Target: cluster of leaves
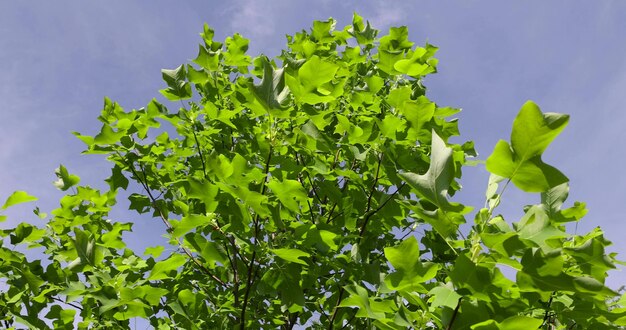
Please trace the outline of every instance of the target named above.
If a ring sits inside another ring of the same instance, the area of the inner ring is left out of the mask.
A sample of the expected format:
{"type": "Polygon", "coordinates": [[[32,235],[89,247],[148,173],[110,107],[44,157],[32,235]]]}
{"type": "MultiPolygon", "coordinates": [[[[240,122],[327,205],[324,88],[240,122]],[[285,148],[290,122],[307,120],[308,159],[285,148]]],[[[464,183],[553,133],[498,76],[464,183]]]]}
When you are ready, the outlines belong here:
{"type": "MultiPolygon", "coordinates": [[[[567,115],[542,113],[532,101],[525,104],[515,120],[510,142],[500,141],[485,164],[491,175],[484,207],[475,211],[474,224],[463,233],[459,228],[473,209],[449,200],[460,188],[461,169],[475,153],[472,142],[453,144],[448,139],[459,134],[454,108],[440,107],[426,97],[422,79],[437,70],[434,45],[413,46],[406,27],[392,28],[383,37],[357,14],[351,25],[335,31],[335,20],[315,21],[311,30],[288,36],[288,48],[274,59],[247,56],[248,40],[237,34],[221,42],[214,41],[214,32],[205,25],[198,56],[191,63],[162,73],[167,86],[160,94],[181,105],[175,112],[153,99],[145,108],[128,112],[107,98],[101,114],[102,130],[93,137],[75,133],[88,147],[86,153],[105,154],[113,167],[106,193],[83,185],[62,166],[57,171],[59,189],[70,191],[50,215],[35,212],[48,221],[44,227],[23,223],[0,232],[0,274],[3,281],[0,297],[0,318],[8,328],[21,324],[34,328],[128,328],[132,318],[144,318],[157,329],[282,328],[481,329],[559,328],[606,329],[626,324],[626,300],[604,285],[608,270],[616,267],[615,255],[604,252],[608,243],[599,228],[584,235],[566,234],[564,224],[581,218],[586,212],[584,203],[562,208],[569,191],[566,176],[540,159],[544,150],[567,124],[567,115]],[[129,195],[131,209],[164,223],[170,247],[150,247],[141,255],[127,248],[121,237],[133,224],[108,220],[119,189],[128,189],[131,182],[143,191],[129,195]],[[509,181],[524,191],[541,193],[541,204],[527,206],[523,218],[513,224],[494,212],[509,181]],[[42,247],[47,260],[31,260],[12,246],[42,247]],[[502,274],[501,267],[511,268],[515,281],[502,274]]],[[[35,199],[24,192],[15,192],[2,207],[35,199]]]]}

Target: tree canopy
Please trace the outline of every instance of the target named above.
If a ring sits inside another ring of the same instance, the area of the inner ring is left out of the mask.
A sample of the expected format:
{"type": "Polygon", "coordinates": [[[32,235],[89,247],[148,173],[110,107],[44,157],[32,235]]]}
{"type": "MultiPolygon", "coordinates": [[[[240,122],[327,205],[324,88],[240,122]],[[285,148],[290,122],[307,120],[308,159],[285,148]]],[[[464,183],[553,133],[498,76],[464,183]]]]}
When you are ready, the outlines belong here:
{"type": "MultiPolygon", "coordinates": [[[[85,153],[105,155],[112,169],[106,192],[91,188],[61,165],[56,171],[58,189],[68,192],[50,214],[34,211],[46,223],[26,222],[0,232],[0,320],[5,328],[68,329],[131,328],[133,318],[142,318],[156,329],[289,329],[303,327],[322,329],[533,329],[612,329],[626,325],[626,298],[604,285],[608,270],[620,262],[604,249],[610,245],[599,228],[584,234],[567,233],[565,224],[581,220],[587,211],[583,202],[564,207],[569,191],[567,176],[542,160],[542,153],[567,125],[568,115],[542,112],[534,102],[524,103],[513,123],[510,141],[499,141],[485,163],[490,175],[483,206],[473,207],[454,201],[464,167],[478,163],[473,142],[452,143],[450,138],[459,134],[456,108],[441,107],[427,97],[422,78],[437,71],[436,47],[430,44],[419,46],[408,40],[407,27],[392,27],[384,36],[356,13],[351,24],[338,30],[333,19],[314,22],[312,28],[287,37],[287,46],[277,58],[247,55],[249,41],[238,33],[218,42],[212,29],[205,25],[197,57],[192,62],[161,73],[167,87],[159,91],[168,101],[151,100],[144,108],[127,111],[107,97],[99,118],[103,128],[93,136],[75,133],[87,146],[85,153]],[[130,212],[146,213],[165,225],[168,243],[137,252],[126,247],[123,234],[132,230],[133,222],[112,221],[108,216],[119,193],[130,200],[130,212]],[[505,191],[513,187],[542,196],[540,204],[524,206],[524,217],[512,221],[496,211],[505,191]],[[40,258],[29,258],[23,250],[36,247],[45,251],[40,258]]],[[[19,190],[8,198],[1,209],[37,199],[19,190]]]]}

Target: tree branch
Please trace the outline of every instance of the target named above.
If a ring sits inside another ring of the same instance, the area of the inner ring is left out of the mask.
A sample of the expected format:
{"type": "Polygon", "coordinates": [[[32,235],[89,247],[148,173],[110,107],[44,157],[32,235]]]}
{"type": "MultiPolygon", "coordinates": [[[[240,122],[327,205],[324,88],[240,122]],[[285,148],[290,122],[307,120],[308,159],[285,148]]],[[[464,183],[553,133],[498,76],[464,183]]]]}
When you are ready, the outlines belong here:
{"type": "Polygon", "coordinates": [[[339,306],[342,300],[342,298],[344,293],[344,289],[345,288],[341,287],[340,288],[337,301],[333,310],[333,312],[330,318],[328,326],[328,330],[330,330],[334,328],[334,324],[333,324],[336,318],[338,311],[339,306]]]}
{"type": "MultiPolygon", "coordinates": [[[[173,228],[171,224],[158,206],[156,200],[152,194],[147,182],[147,177],[144,168],[139,163],[143,176],[143,181],[135,169],[133,164],[129,164],[117,151],[118,156],[119,156],[125,161],[127,166],[131,171],[135,177],[139,180],[144,189],[150,198],[152,207],[157,211],[162,221],[165,225],[169,234],[172,232],[173,228]]],[[[220,284],[227,287],[227,284],[214,274],[207,268],[198,261],[188,248],[184,247],[180,239],[175,239],[178,245],[189,258],[200,270],[220,284]]]]}
{"type": "Polygon", "coordinates": [[[398,192],[406,185],[406,183],[402,183],[402,185],[393,193],[380,205],[377,208],[366,214],[361,230],[359,234],[362,239],[364,232],[364,231],[368,222],[370,218],[381,210],[389,201],[393,199],[398,192]]]}
{"type": "MultiPolygon", "coordinates": [[[[259,222],[259,214],[256,212],[254,220],[254,238],[252,255],[250,261],[248,268],[246,290],[244,296],[241,313],[240,320],[240,329],[245,329],[245,321],[246,311],[249,300],[249,296],[252,284],[254,280],[253,275],[254,264],[256,256],[256,245],[258,244],[259,222]]],[[[272,146],[270,145],[268,157],[267,156],[265,167],[265,180],[262,185],[260,194],[264,195],[266,191],[267,183],[269,176],[269,168],[273,150],[272,146]]],[[[258,270],[258,266],[254,273],[255,277],[258,270]]]]}
{"type": "Polygon", "coordinates": [[[452,326],[458,314],[458,310],[459,310],[462,299],[462,297],[461,296],[458,300],[457,304],[452,315],[450,322],[446,328],[446,330],[451,330],[452,328],[452,326]]]}
{"type": "Polygon", "coordinates": [[[72,303],[68,302],[65,301],[61,299],[54,296],[50,296],[51,299],[68,305],[77,309],[81,311],[83,311],[83,309],[82,307],[72,303]]]}

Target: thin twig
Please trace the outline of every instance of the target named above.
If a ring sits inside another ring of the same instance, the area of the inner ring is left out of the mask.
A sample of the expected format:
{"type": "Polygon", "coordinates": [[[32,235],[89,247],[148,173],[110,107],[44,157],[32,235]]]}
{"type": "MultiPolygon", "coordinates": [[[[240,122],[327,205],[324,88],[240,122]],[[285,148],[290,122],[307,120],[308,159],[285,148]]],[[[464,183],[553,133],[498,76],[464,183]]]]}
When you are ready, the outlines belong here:
{"type": "Polygon", "coordinates": [[[550,311],[551,304],[553,300],[553,298],[556,292],[552,292],[552,293],[547,304],[544,316],[543,321],[540,327],[542,327],[549,321],[550,311]]]}
{"type": "Polygon", "coordinates": [[[381,210],[389,201],[393,199],[398,192],[406,185],[406,183],[402,183],[400,187],[393,193],[380,205],[378,207],[367,214],[366,214],[362,228],[360,233],[360,237],[362,237],[366,226],[370,218],[381,210]]]}
{"type": "MultiPolygon", "coordinates": [[[[253,284],[253,274],[254,264],[256,256],[256,246],[258,243],[259,221],[259,215],[257,212],[254,219],[254,224],[255,230],[254,234],[253,251],[248,268],[246,290],[244,296],[241,313],[240,320],[240,329],[245,329],[245,316],[247,307],[249,300],[249,296],[252,284],[253,284]]],[[[268,157],[267,156],[265,167],[265,180],[263,181],[260,193],[263,195],[265,194],[267,186],[267,182],[269,178],[269,170],[273,149],[271,145],[270,145],[268,157]]],[[[255,278],[259,268],[259,267],[257,267],[254,273],[255,278]]]]}
{"type": "Polygon", "coordinates": [[[339,306],[342,300],[342,298],[344,293],[344,289],[345,288],[341,287],[340,288],[337,301],[333,310],[333,312],[329,321],[328,328],[329,330],[333,329],[334,325],[333,324],[337,315],[339,306]]]}
{"type": "MultiPolygon", "coordinates": [[[[167,228],[167,232],[170,233],[174,230],[171,224],[158,206],[156,200],[152,194],[150,189],[147,183],[147,178],[144,167],[139,164],[140,167],[144,176],[143,181],[136,171],[133,164],[127,164],[127,166],[135,176],[140,182],[147,194],[151,201],[152,206],[158,213],[162,221],[167,228]]],[[[226,286],[227,284],[214,274],[207,268],[203,265],[196,259],[188,248],[184,247],[179,239],[176,239],[177,244],[195,265],[202,271],[221,285],[226,286]]],[[[117,154],[124,160],[126,159],[119,154],[117,154]]]]}
{"type": "Polygon", "coordinates": [[[341,330],[345,329],[355,318],[357,314],[357,312],[356,312],[347,320],[346,324],[345,324],[339,329],[341,330]]]}
{"type": "Polygon", "coordinates": [[[446,328],[446,330],[451,330],[452,328],[452,326],[456,318],[462,301],[462,297],[461,296],[458,300],[457,304],[451,317],[451,318],[450,322],[446,328]]]}
{"type": "Polygon", "coordinates": [[[370,189],[369,195],[367,201],[366,209],[364,213],[366,216],[362,224],[359,234],[360,238],[361,236],[362,238],[365,231],[365,229],[371,215],[369,215],[370,210],[371,208],[371,204],[372,198],[377,187],[379,178],[380,168],[382,162],[383,154],[381,153],[378,158],[378,161],[377,168],[374,180],[370,189]]]}
{"type": "Polygon", "coordinates": [[[81,311],[83,311],[83,309],[82,307],[72,303],[68,302],[65,301],[59,298],[52,296],[50,296],[51,299],[68,305],[73,307],[81,311]]]}
{"type": "Polygon", "coordinates": [[[203,176],[207,179],[207,175],[205,162],[203,154],[201,149],[200,146],[199,140],[198,140],[195,128],[195,125],[191,124],[194,126],[192,129],[193,134],[196,144],[201,162],[203,172],[203,176]]]}

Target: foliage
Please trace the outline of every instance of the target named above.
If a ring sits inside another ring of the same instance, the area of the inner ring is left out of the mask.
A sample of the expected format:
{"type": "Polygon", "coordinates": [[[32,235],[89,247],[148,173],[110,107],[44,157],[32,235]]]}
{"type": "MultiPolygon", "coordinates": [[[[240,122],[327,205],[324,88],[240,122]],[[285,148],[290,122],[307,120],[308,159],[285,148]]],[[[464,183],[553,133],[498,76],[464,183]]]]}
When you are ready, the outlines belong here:
{"type": "MultiPolygon", "coordinates": [[[[237,34],[222,43],[214,40],[214,31],[205,25],[199,52],[193,63],[162,71],[167,87],[159,92],[179,109],[172,111],[155,99],[139,110],[126,111],[107,98],[99,119],[104,125],[95,137],[75,133],[87,146],[86,154],[105,154],[112,167],[106,192],[78,184],[79,178],[59,166],[56,187],[69,192],[49,215],[35,212],[47,221],[44,227],[25,222],[1,232],[0,263],[3,291],[0,295],[0,318],[6,327],[57,328],[129,328],[132,318],[144,318],[157,329],[281,328],[480,329],[520,329],[531,328],[606,329],[626,325],[626,300],[604,285],[608,270],[615,268],[615,255],[604,252],[609,243],[599,228],[581,236],[565,232],[565,223],[579,221],[586,213],[584,202],[563,208],[569,190],[566,176],[541,160],[542,153],[567,124],[568,115],[544,113],[531,101],[524,104],[513,124],[510,142],[500,141],[485,162],[490,173],[485,207],[475,210],[450,199],[460,188],[462,169],[475,154],[472,142],[453,144],[449,138],[458,135],[457,109],[439,106],[426,97],[422,79],[437,70],[434,45],[413,46],[406,27],[392,28],[383,37],[357,14],[351,25],[335,31],[335,20],[313,22],[313,28],[288,37],[288,47],[275,59],[247,56],[248,40],[237,34]],[[127,248],[122,233],[132,231],[132,224],[108,219],[118,191],[140,186],[142,193],[129,193],[130,210],[150,214],[165,225],[169,246],[150,247],[141,255],[127,248]],[[494,212],[509,181],[524,191],[542,194],[540,204],[525,206],[525,215],[515,223],[494,212]],[[44,249],[46,259],[32,260],[23,253],[24,247],[44,249]],[[462,226],[473,211],[474,224],[462,226]],[[514,281],[502,273],[504,268],[516,276],[514,281]]],[[[18,191],[7,200],[2,209],[36,198],[18,191]]]]}

